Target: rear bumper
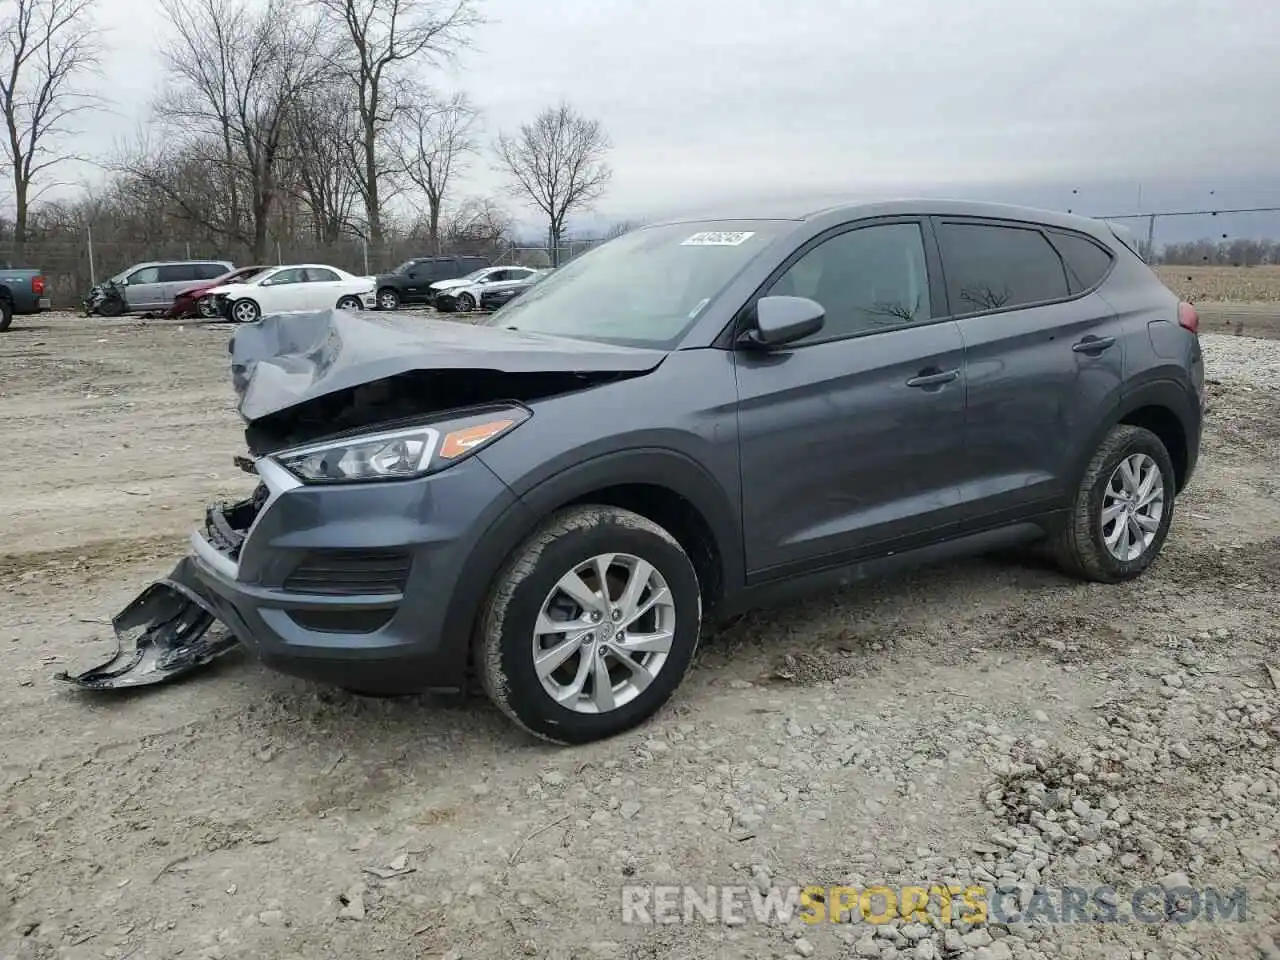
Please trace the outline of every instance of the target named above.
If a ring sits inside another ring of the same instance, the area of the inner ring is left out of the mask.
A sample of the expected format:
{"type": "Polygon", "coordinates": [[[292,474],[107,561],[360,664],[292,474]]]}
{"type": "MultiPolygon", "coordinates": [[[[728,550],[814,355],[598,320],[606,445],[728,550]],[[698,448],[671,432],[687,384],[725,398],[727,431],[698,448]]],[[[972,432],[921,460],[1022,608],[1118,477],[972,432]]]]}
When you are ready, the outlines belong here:
{"type": "Polygon", "coordinates": [[[444,472],[417,480],[391,483],[315,486],[300,484],[271,460],[257,461],[266,499],[261,508],[210,508],[205,528],[191,534],[191,549],[197,593],[253,654],[271,668],[288,674],[370,693],[398,694],[462,688],[466,674],[470,632],[445,628],[462,567],[492,522],[516,501],[507,487],[475,456],[444,472]]]}
{"type": "Polygon", "coordinates": [[[36,298],[32,297],[12,301],[13,314],[18,315],[30,315],[52,310],[51,298],[45,297],[36,298]]]}

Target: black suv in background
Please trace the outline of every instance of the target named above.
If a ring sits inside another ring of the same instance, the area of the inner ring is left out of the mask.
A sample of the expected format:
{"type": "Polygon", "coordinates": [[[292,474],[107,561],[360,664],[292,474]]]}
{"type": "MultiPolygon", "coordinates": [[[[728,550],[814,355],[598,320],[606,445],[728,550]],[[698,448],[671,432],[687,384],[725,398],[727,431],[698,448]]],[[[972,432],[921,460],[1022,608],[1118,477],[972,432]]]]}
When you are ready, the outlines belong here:
{"type": "Polygon", "coordinates": [[[397,267],[391,273],[376,276],[377,306],[378,310],[396,310],[401,304],[414,303],[426,303],[429,299],[431,285],[436,282],[462,277],[491,265],[489,259],[479,256],[441,256],[410,259],[397,267]]]}

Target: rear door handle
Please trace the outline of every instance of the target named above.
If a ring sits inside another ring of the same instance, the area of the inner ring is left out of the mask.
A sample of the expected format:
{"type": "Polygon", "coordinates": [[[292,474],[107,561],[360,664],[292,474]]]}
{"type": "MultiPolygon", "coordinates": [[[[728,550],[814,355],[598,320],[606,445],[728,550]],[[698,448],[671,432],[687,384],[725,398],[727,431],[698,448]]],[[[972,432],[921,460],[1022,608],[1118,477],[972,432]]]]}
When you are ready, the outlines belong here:
{"type": "Polygon", "coordinates": [[[960,373],[959,369],[954,369],[947,371],[928,372],[922,371],[916,376],[906,381],[907,386],[915,388],[926,388],[944,385],[957,379],[960,373]]]}
{"type": "Polygon", "coordinates": [[[1090,335],[1083,338],[1072,346],[1073,351],[1080,353],[1100,353],[1114,345],[1116,341],[1113,336],[1099,337],[1090,335]]]}

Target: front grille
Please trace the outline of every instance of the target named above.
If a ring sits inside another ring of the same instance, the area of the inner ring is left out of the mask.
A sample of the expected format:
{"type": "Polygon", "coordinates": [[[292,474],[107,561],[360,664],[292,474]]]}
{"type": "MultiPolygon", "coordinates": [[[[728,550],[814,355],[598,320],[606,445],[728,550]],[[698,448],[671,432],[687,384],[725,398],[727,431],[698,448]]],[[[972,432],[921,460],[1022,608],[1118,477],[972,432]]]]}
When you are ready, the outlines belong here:
{"type": "Polygon", "coordinates": [[[406,551],[347,550],[324,550],[307,553],[284,583],[284,589],[294,592],[335,596],[349,596],[402,593],[407,581],[411,559],[406,551]]]}

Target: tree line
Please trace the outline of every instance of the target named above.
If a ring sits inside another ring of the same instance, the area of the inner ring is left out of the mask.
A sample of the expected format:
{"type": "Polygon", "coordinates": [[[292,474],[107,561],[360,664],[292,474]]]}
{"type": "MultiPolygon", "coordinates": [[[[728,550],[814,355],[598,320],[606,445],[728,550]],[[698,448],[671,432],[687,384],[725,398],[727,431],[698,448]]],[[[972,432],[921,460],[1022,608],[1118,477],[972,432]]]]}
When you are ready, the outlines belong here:
{"type": "Polygon", "coordinates": [[[83,157],[77,150],[77,119],[109,104],[96,87],[105,50],[95,18],[95,0],[0,0],[0,67],[3,158],[15,216],[0,227],[15,266],[31,255],[81,244],[87,230],[104,249],[138,247],[141,255],[181,256],[175,246],[247,262],[272,263],[283,246],[292,251],[363,247],[382,270],[391,251],[472,252],[511,237],[513,219],[502,197],[466,193],[468,169],[486,162],[504,176],[508,198],[540,213],[551,251],[559,250],[570,217],[591,207],[610,183],[609,139],[601,124],[562,101],[517,128],[487,138],[482,113],[464,91],[443,89],[428,80],[466,53],[484,17],[480,0],[159,0],[167,38],[161,46],[166,81],[154,99],[152,123],[111,157],[83,157]],[[106,169],[106,182],[71,199],[44,200],[70,161],[87,159],[106,169]]]}
{"type": "Polygon", "coordinates": [[[1240,239],[1218,241],[1204,239],[1194,242],[1165,244],[1158,254],[1159,262],[1171,265],[1214,265],[1255,266],[1267,264],[1280,264],[1280,241],[1240,239]]]}

